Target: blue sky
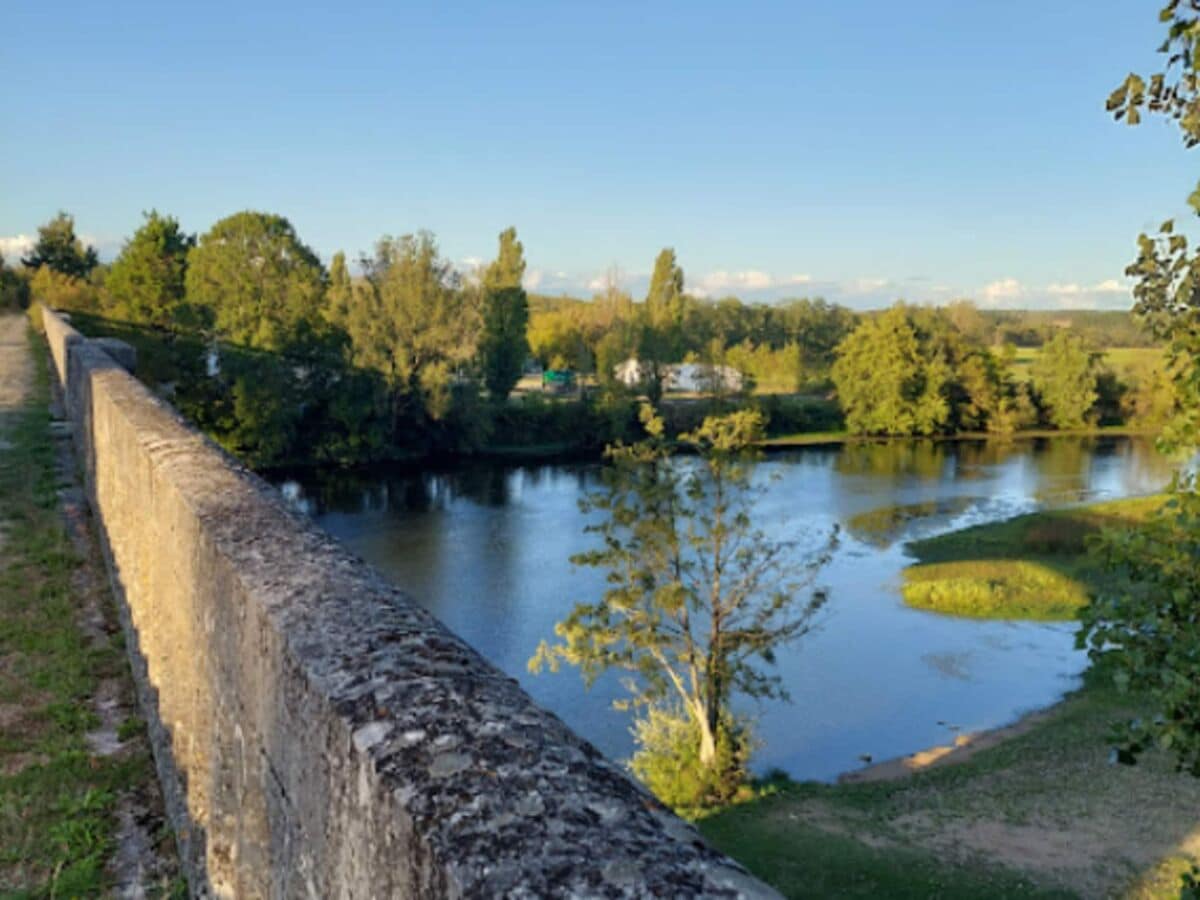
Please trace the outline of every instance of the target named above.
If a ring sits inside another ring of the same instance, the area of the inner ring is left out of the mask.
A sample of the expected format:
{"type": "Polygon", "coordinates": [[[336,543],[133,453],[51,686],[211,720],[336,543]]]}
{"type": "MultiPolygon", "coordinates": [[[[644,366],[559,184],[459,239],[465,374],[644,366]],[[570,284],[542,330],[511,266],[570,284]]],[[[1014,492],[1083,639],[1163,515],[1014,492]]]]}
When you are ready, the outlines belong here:
{"type": "Polygon", "coordinates": [[[862,308],[904,298],[922,303],[969,295],[986,306],[1129,306],[1123,275],[1137,232],[1184,211],[1195,174],[1174,131],[1158,120],[1130,130],[1106,115],[1103,100],[1127,71],[1158,66],[1156,4],[1099,0],[816,3],[703,3],[684,3],[220,4],[14,4],[5,9],[0,74],[6,87],[5,124],[0,133],[0,248],[8,256],[60,207],[110,257],[153,206],[200,233],[225,214],[249,207],[283,213],[322,256],[366,251],[381,234],[432,229],[447,256],[465,264],[492,255],[499,230],[517,225],[536,290],[584,292],[614,265],[637,293],[660,247],[675,246],[692,290],[757,299],[818,294],[862,308]]]}

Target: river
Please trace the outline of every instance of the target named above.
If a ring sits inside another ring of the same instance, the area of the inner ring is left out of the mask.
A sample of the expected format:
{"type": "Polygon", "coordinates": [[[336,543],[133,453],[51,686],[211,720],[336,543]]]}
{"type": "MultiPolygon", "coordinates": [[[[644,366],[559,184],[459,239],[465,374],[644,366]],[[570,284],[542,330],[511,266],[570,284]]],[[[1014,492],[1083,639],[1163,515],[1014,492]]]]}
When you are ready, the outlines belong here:
{"type": "MultiPolygon", "coordinates": [[[[1073,647],[1074,625],[968,621],[907,609],[900,600],[901,570],[911,562],[902,545],[909,539],[1044,508],[1149,493],[1166,485],[1172,468],[1147,439],[1060,437],[1003,442],[902,442],[802,448],[771,455],[757,467],[755,478],[771,479],[768,494],[757,507],[760,525],[772,535],[819,547],[836,522],[843,533],[836,553],[816,582],[830,594],[817,630],[779,652],[776,669],[792,699],[747,704],[742,711],[754,718],[760,745],[753,760],[756,771],[780,768],[796,779],[830,780],[861,765],[864,754],[880,760],[952,741],[956,734],[1005,725],[1026,711],[1051,704],[1075,685],[1087,659],[1073,647]]],[[[633,749],[628,714],[611,709],[611,700],[624,694],[616,677],[604,677],[588,692],[576,670],[530,675],[525,663],[574,602],[599,598],[603,589],[601,572],[573,568],[568,557],[593,545],[577,501],[598,483],[599,464],[507,465],[477,464],[439,471],[379,473],[314,473],[280,484],[285,495],[359,555],[375,565],[611,758],[627,758],[633,749]]]]}

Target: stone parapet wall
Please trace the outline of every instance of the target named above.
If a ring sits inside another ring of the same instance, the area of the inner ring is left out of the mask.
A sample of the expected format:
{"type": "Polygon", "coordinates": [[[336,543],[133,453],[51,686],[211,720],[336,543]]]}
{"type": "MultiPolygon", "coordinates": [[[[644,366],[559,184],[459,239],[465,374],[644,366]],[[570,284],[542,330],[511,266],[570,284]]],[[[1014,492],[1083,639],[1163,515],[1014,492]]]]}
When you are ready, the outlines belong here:
{"type": "Polygon", "coordinates": [[[127,642],[154,744],[156,760],[194,894],[224,897],[770,897],[772,892],[714,851],[592,748],[387,580],[286,505],[275,490],[215,447],[92,342],[47,309],[44,325],[127,631],[127,642]]]}

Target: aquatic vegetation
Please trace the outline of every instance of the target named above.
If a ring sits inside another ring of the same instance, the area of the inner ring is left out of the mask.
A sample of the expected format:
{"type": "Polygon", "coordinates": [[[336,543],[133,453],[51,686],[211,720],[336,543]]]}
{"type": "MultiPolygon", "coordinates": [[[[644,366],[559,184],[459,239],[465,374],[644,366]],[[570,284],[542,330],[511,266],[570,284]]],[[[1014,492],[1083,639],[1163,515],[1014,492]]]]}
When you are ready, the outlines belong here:
{"type": "Polygon", "coordinates": [[[1088,590],[1080,582],[1040,563],[1017,560],[977,560],[916,565],[906,570],[903,597],[908,606],[948,614],[978,618],[1021,619],[1048,621],[1072,620],[1088,601],[1088,590]]]}

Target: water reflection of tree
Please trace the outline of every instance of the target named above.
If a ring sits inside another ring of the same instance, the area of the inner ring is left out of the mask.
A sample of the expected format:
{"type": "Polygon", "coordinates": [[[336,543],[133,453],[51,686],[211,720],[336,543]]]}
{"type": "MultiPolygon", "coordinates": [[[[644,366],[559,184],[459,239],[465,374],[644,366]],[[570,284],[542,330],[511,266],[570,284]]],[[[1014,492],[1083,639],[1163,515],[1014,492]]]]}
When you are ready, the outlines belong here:
{"type": "Polygon", "coordinates": [[[1035,475],[1034,497],[1041,502],[1063,502],[1077,499],[1084,495],[1090,482],[1091,468],[1097,448],[1095,439],[1082,437],[1055,437],[1035,440],[1032,452],[1029,458],[1035,475]]]}
{"type": "Polygon", "coordinates": [[[505,467],[485,464],[468,466],[448,472],[442,475],[450,500],[468,500],[480,506],[499,507],[508,505],[511,500],[511,490],[514,471],[505,467]]]}
{"type": "Polygon", "coordinates": [[[834,469],[841,475],[889,478],[918,476],[924,478],[938,478],[943,474],[947,459],[945,443],[929,440],[898,440],[881,442],[849,443],[843,446],[834,461],[834,469]]]}
{"type": "Polygon", "coordinates": [[[988,470],[1003,465],[1015,456],[1025,453],[1029,446],[1013,439],[999,438],[985,440],[956,442],[955,451],[958,468],[956,474],[959,479],[974,479],[987,477],[988,470]]]}

